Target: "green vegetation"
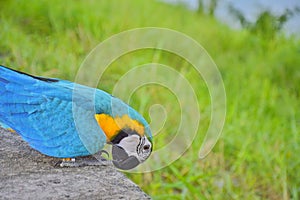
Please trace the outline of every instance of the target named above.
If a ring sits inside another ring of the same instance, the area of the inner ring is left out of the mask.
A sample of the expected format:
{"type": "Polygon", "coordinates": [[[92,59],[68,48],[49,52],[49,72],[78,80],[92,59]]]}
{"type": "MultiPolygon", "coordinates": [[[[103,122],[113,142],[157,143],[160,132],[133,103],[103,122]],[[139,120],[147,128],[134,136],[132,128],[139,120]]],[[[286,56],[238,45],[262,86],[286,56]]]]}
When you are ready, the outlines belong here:
{"type": "MultiPolygon", "coordinates": [[[[105,74],[100,88],[111,92],[114,84],[120,76],[134,66],[155,61],[175,68],[187,77],[193,86],[199,90],[198,94],[202,115],[199,133],[192,146],[182,157],[171,165],[158,171],[144,174],[127,174],[130,178],[155,199],[295,199],[300,199],[300,138],[299,134],[300,118],[300,42],[293,38],[287,39],[280,35],[270,38],[263,37],[247,30],[234,31],[209,16],[191,12],[181,7],[176,7],[154,1],[133,0],[129,1],[98,1],[94,0],[86,1],[37,1],[14,1],[2,0],[0,4],[0,64],[30,73],[43,76],[56,77],[63,79],[74,80],[77,70],[85,57],[98,43],[116,33],[133,28],[154,26],[170,28],[184,33],[201,43],[217,64],[223,77],[227,95],[227,112],[226,123],[221,138],[209,156],[203,160],[198,160],[198,151],[210,120],[210,102],[208,92],[203,81],[199,81],[198,75],[183,59],[165,52],[152,50],[137,51],[118,59],[105,74]]],[[[167,110],[174,114],[173,106],[177,104],[174,97],[163,89],[154,87],[147,90],[140,89],[135,96],[132,106],[145,113],[150,103],[159,103],[162,99],[167,110]]],[[[177,129],[172,126],[178,123],[178,116],[170,114],[163,132],[168,135],[177,129]]],[[[158,146],[168,142],[168,136],[163,136],[156,141],[158,146]]]]}
{"type": "Polygon", "coordinates": [[[269,11],[266,10],[261,12],[257,18],[255,23],[248,21],[244,16],[242,12],[235,8],[234,7],[233,5],[229,5],[228,9],[232,14],[234,16],[237,18],[242,26],[243,27],[258,35],[267,39],[270,38],[268,39],[275,37],[282,29],[284,24],[292,17],[300,12],[300,9],[297,7],[293,9],[286,9],[283,13],[278,16],[273,14],[269,11]]]}

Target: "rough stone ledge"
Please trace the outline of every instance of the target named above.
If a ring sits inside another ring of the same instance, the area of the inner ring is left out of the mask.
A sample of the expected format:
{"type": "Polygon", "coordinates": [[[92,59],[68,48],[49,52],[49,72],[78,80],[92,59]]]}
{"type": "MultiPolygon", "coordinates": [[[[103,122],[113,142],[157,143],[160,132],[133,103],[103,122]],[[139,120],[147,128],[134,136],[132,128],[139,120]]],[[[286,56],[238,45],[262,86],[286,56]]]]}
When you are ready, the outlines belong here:
{"type": "Polygon", "coordinates": [[[74,168],[62,168],[54,167],[55,163],[59,161],[59,159],[48,157],[43,155],[29,147],[26,142],[23,141],[18,134],[10,132],[0,127],[0,199],[85,199],[83,198],[92,199],[150,199],[150,197],[146,194],[123,174],[115,169],[113,166],[90,166],[74,168]]]}

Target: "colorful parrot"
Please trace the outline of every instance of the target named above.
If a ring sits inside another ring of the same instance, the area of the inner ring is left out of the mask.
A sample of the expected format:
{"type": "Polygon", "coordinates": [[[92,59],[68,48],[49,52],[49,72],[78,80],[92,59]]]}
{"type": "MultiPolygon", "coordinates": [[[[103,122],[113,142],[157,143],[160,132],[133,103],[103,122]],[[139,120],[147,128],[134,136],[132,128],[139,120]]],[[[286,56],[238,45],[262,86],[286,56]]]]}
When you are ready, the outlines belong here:
{"type": "Polygon", "coordinates": [[[113,162],[115,166],[121,169],[127,170],[135,167],[146,160],[150,155],[152,151],[152,137],[149,125],[146,121],[139,113],[119,99],[101,90],[92,88],[64,80],[34,76],[5,67],[0,65],[0,124],[10,128],[19,134],[30,146],[43,154],[54,157],[63,158],[72,158],[94,154],[102,150],[106,142],[112,145],[112,152],[113,162]]]}

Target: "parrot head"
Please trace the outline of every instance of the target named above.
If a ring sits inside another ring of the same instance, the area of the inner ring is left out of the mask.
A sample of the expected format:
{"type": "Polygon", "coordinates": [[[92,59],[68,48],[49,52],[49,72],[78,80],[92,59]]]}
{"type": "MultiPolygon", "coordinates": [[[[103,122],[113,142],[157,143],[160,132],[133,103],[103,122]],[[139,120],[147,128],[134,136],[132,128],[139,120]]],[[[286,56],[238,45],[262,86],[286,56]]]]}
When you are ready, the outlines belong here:
{"type": "Polygon", "coordinates": [[[148,124],[143,118],[136,114],[133,116],[126,114],[119,116],[112,117],[110,114],[96,114],[95,117],[99,125],[102,129],[106,135],[107,139],[107,143],[112,144],[112,150],[113,164],[118,168],[123,170],[127,170],[131,169],[135,167],[146,160],[150,155],[152,151],[152,143],[151,132],[148,124]]]}

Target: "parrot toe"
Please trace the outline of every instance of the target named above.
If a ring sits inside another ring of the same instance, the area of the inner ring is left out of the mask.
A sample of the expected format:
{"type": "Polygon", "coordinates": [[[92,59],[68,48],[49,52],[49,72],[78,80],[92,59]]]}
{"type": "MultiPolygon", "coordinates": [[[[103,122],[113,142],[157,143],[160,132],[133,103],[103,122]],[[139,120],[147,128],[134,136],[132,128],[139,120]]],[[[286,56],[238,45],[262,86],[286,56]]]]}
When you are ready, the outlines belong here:
{"type": "Polygon", "coordinates": [[[55,167],[61,167],[59,168],[70,167],[76,167],[93,166],[106,166],[111,165],[111,161],[104,159],[93,159],[79,158],[75,160],[75,158],[71,158],[73,159],[63,159],[57,163],[56,162],[55,167]]]}

